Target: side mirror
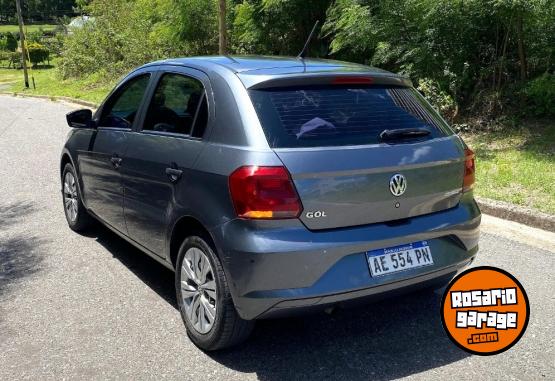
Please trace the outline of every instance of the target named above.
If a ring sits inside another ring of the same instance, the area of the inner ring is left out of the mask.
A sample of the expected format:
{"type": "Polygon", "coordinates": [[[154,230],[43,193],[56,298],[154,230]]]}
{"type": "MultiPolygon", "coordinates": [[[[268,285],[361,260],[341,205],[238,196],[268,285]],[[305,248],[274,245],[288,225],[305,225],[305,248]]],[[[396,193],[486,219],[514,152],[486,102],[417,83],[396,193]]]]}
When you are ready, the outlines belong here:
{"type": "Polygon", "coordinates": [[[79,110],[73,111],[67,114],[66,115],[66,119],[69,126],[73,128],[95,128],[92,119],[92,111],[89,109],[81,109],[79,110]]]}

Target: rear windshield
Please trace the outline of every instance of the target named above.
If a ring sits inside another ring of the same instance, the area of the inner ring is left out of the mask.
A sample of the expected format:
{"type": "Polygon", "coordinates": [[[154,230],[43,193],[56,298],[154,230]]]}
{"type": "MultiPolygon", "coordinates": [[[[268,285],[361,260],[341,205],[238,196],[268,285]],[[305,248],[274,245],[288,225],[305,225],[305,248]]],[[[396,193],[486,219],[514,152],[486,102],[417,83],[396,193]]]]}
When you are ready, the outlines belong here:
{"type": "Polygon", "coordinates": [[[430,139],[451,134],[445,123],[429,105],[425,102],[417,91],[411,88],[398,87],[359,86],[312,86],[288,88],[273,88],[248,90],[269,143],[272,148],[355,145],[374,144],[380,141],[379,136],[382,131],[410,128],[424,128],[430,131],[429,135],[419,139],[430,139]]]}

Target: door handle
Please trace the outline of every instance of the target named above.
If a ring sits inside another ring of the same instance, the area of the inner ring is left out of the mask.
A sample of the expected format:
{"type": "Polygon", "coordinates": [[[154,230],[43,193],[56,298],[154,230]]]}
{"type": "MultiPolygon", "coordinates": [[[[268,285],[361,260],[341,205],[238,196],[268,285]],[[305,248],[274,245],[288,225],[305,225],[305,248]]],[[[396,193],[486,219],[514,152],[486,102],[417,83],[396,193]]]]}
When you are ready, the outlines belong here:
{"type": "Polygon", "coordinates": [[[179,169],[168,167],[170,168],[166,168],[166,173],[168,177],[172,183],[175,183],[181,178],[183,171],[179,169]]]}
{"type": "Polygon", "coordinates": [[[122,158],[121,158],[116,155],[115,155],[111,157],[110,160],[112,164],[116,169],[120,166],[122,162],[122,158]]]}

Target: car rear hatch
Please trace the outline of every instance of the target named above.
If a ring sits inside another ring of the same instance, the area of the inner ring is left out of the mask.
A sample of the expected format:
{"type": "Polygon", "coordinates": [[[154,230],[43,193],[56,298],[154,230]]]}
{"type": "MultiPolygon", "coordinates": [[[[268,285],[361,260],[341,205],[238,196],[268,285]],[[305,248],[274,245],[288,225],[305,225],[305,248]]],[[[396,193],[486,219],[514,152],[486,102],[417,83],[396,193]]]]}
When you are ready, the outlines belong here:
{"type": "Polygon", "coordinates": [[[348,75],[328,76],[302,82],[299,78],[264,82],[250,88],[249,93],[269,143],[291,175],[303,206],[300,218],[310,230],[327,229],[382,222],[402,223],[411,217],[436,212],[456,206],[461,196],[464,172],[464,146],[462,142],[416,90],[395,78],[348,75]]]}

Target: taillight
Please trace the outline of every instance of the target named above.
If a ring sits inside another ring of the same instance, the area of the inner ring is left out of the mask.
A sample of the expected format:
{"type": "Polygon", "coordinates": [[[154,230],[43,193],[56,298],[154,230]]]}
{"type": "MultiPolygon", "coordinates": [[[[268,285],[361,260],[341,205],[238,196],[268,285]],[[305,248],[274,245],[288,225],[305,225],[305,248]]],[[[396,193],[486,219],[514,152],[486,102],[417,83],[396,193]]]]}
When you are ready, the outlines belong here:
{"type": "Polygon", "coordinates": [[[464,169],[463,188],[463,193],[472,189],[475,182],[475,154],[471,149],[467,148],[465,150],[465,165],[464,169]]]}
{"type": "Polygon", "coordinates": [[[230,175],[229,182],[229,186],[232,200],[238,216],[242,218],[259,219],[274,219],[295,218],[299,216],[302,206],[298,196],[288,172],[284,167],[250,166],[245,166],[237,169],[230,175]]]}

